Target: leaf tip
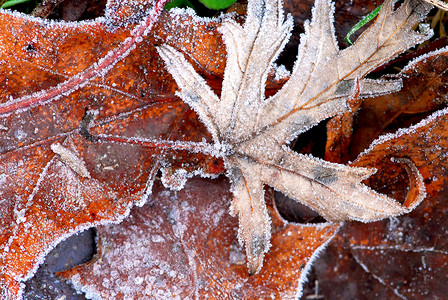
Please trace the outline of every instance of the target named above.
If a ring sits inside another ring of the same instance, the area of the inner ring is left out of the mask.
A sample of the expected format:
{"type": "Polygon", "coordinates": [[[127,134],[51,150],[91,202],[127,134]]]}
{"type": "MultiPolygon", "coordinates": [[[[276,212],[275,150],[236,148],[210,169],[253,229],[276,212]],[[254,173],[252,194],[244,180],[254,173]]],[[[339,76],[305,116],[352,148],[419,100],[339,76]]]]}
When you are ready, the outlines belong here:
{"type": "Polygon", "coordinates": [[[263,265],[264,255],[268,250],[270,246],[269,238],[263,235],[254,235],[250,241],[246,243],[247,263],[248,271],[249,275],[253,275],[258,273],[261,269],[263,265]]]}

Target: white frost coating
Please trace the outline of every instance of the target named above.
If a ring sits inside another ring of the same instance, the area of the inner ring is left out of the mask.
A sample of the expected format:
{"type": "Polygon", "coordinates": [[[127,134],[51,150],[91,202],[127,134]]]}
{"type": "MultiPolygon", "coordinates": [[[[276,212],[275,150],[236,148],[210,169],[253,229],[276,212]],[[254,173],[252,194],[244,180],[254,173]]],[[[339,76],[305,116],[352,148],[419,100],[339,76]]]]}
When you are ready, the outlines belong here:
{"type": "Polygon", "coordinates": [[[0,185],[2,185],[6,183],[8,176],[9,175],[4,174],[0,174],[0,185]]]}
{"type": "MultiPolygon", "coordinates": [[[[38,92],[33,94],[16,99],[9,99],[9,101],[0,105],[4,107],[13,104],[25,103],[32,98],[36,98],[45,99],[38,104],[42,104],[55,100],[68,95],[75,90],[83,87],[92,79],[98,76],[104,75],[111,67],[126,56],[135,47],[135,43],[141,42],[141,37],[148,33],[158,12],[152,10],[140,24],[135,27],[144,29],[144,31],[138,32],[135,39],[127,39],[115,49],[111,51],[90,68],[79,74],[72,77],[65,82],[47,90],[38,92]],[[104,65],[107,59],[117,54],[116,59],[107,65],[104,65]],[[55,97],[54,92],[58,92],[55,97]]],[[[43,26],[43,28],[49,31],[56,29],[67,28],[74,31],[92,31],[89,27],[95,23],[102,23],[106,24],[110,21],[106,18],[79,22],[75,22],[51,21],[33,17],[13,11],[5,10],[0,10],[0,14],[10,15],[16,18],[23,19],[43,26]]],[[[53,145],[52,149],[56,153],[76,172],[83,177],[91,177],[83,164],[74,153],[63,148],[59,145],[53,145]]],[[[45,176],[49,163],[43,170],[31,195],[23,208],[16,210],[17,221],[13,230],[13,234],[4,248],[8,248],[10,244],[16,237],[18,225],[22,226],[25,219],[26,212],[32,202],[33,198],[40,186],[40,184],[45,176]]],[[[43,251],[44,253],[37,258],[37,263],[33,269],[22,278],[18,278],[15,273],[10,275],[18,280],[23,280],[34,274],[38,264],[42,262],[45,254],[56,244],[62,239],[83,228],[79,227],[74,230],[63,237],[57,239],[43,251]]],[[[23,107],[10,112],[6,112],[5,115],[13,113],[20,113],[32,107],[25,105],[23,107]]],[[[15,136],[19,139],[23,137],[23,133],[18,131],[15,136]]],[[[108,221],[107,223],[119,221],[120,217],[118,217],[114,220],[108,221]]],[[[95,224],[89,224],[89,226],[94,226],[100,224],[100,221],[95,224]]],[[[121,218],[125,217],[129,211],[129,207],[126,213],[121,218]]],[[[159,3],[159,12],[161,11],[160,2],[159,3]]]]}
{"type": "Polygon", "coordinates": [[[115,219],[107,220],[96,221],[89,224],[83,224],[74,228],[63,235],[53,240],[47,247],[36,259],[37,263],[35,265],[25,276],[19,277],[15,277],[16,280],[21,281],[26,281],[32,277],[33,277],[37,270],[40,265],[44,263],[45,258],[48,254],[52,250],[61,242],[65,240],[75,234],[81,232],[90,228],[95,227],[102,225],[117,224],[123,221],[129,214],[132,204],[128,204],[123,215],[116,216],[115,219]]]}
{"type": "MultiPolygon", "coordinates": [[[[119,223],[128,216],[132,204],[127,204],[122,215],[117,215],[112,219],[102,220],[80,225],[62,234],[54,238],[51,243],[47,244],[45,248],[43,248],[40,254],[34,259],[33,267],[25,274],[12,274],[5,272],[5,265],[1,266],[1,271],[18,281],[21,282],[25,281],[32,277],[38,269],[39,265],[43,263],[47,254],[62,241],[66,239],[74,234],[95,226],[119,223]]],[[[23,208],[17,209],[20,213],[22,219],[31,205],[36,194],[39,190],[43,181],[54,174],[49,174],[48,169],[57,161],[53,158],[45,167],[41,172],[38,180],[32,192],[28,198],[23,208]]],[[[13,241],[17,239],[17,231],[23,226],[26,230],[31,232],[33,228],[26,225],[21,218],[15,225],[10,238],[3,248],[6,249],[11,245],[13,241]]],[[[2,258],[8,253],[5,250],[0,258],[2,258]]],[[[24,288],[24,283],[20,285],[24,288]]],[[[45,227],[45,224],[41,225],[45,227]]]]}
{"type": "Polygon", "coordinates": [[[56,143],[51,145],[51,148],[53,152],[59,155],[61,160],[66,164],[76,173],[81,176],[85,178],[91,178],[90,174],[85,165],[84,161],[77,156],[76,154],[60,144],[61,143],[56,143]]]}
{"type": "MultiPolygon", "coordinates": [[[[406,7],[392,11],[392,1],[387,2],[376,23],[365,32],[355,45],[340,52],[335,41],[332,23],[333,7],[327,0],[316,0],[312,21],[306,25],[306,32],[303,36],[297,61],[290,79],[280,92],[268,99],[264,99],[264,85],[268,71],[289,37],[292,22],[290,17],[284,18],[281,2],[268,1],[249,1],[247,22],[243,27],[228,19],[221,28],[227,46],[228,56],[221,99],[216,99],[206,85],[176,50],[163,46],[159,49],[169,68],[182,90],[181,95],[185,101],[194,108],[213,135],[215,145],[225,145],[225,150],[220,146],[215,148],[224,158],[232,182],[235,199],[232,206],[241,221],[240,238],[245,244],[251,273],[261,268],[264,253],[269,249],[270,228],[263,197],[263,184],[270,185],[290,196],[315,208],[330,220],[351,219],[355,218],[366,221],[398,214],[403,211],[389,200],[363,186],[360,181],[371,174],[371,169],[353,168],[327,163],[309,156],[296,155],[282,145],[324,118],[340,113],[346,106],[346,98],[352,94],[355,78],[361,78],[360,96],[391,92],[390,86],[381,81],[370,84],[362,79],[369,70],[410,46],[427,38],[428,34],[419,35],[412,31],[413,25],[421,19],[424,11],[413,2],[406,7]],[[387,208],[383,216],[367,205],[380,202],[380,208],[387,208]],[[381,49],[372,47],[372,39],[382,45],[381,49]],[[384,36],[391,44],[381,44],[384,36]]],[[[132,38],[123,43],[129,46],[118,57],[114,64],[132,50],[132,38]]],[[[182,237],[187,227],[183,224],[175,224],[173,228],[178,236],[182,237]]],[[[196,267],[195,253],[187,249],[189,264],[196,267]]],[[[94,76],[102,75],[106,68],[99,68],[103,61],[94,66],[94,76]]],[[[161,264],[160,274],[176,274],[165,265],[161,264]]],[[[19,224],[24,215],[23,208],[18,208],[19,224]]],[[[179,218],[175,211],[172,215],[174,221],[179,218]]],[[[71,89],[66,87],[64,94],[71,93],[71,89]]],[[[160,289],[160,295],[164,295],[163,285],[160,289]]],[[[138,43],[141,35],[133,40],[138,43]]],[[[93,77],[86,77],[84,84],[93,77]]],[[[130,280],[135,286],[135,277],[130,280]]]]}
{"type": "MultiPolygon", "coordinates": [[[[134,35],[127,38],[117,47],[110,51],[91,66],[85,70],[73,76],[64,82],[57,85],[46,90],[41,91],[15,99],[11,99],[4,103],[0,104],[0,108],[4,107],[3,115],[9,115],[12,113],[19,113],[29,109],[37,105],[41,105],[67,96],[78,89],[82,88],[90,82],[94,78],[103,76],[120,61],[126,57],[136,46],[136,44],[141,43],[142,37],[146,36],[151,29],[157,18],[163,9],[164,1],[157,1],[155,5],[141,21],[138,25],[133,28],[131,32],[134,35]],[[36,103],[34,99],[40,99],[36,103]]],[[[54,24],[61,27],[61,23],[47,23],[38,18],[37,23],[51,28],[54,24]]],[[[20,13],[12,12],[13,13],[5,12],[19,18],[31,19],[35,23],[37,21],[20,13]]],[[[75,26],[76,30],[83,30],[83,27],[88,27],[88,22],[81,27],[75,26]]],[[[106,22],[109,19],[100,19],[106,22]]],[[[0,13],[5,11],[1,10],[0,13]]]]}
{"type": "Polygon", "coordinates": [[[280,65],[275,68],[275,73],[274,80],[277,81],[287,78],[291,75],[291,72],[287,70],[285,66],[284,65],[280,65]]]}
{"type": "Polygon", "coordinates": [[[425,126],[430,123],[435,121],[435,120],[448,114],[448,107],[435,112],[418,123],[408,128],[399,129],[396,133],[393,133],[382,135],[372,142],[368,149],[367,149],[360,154],[359,157],[366,155],[371,151],[377,146],[386,142],[393,139],[396,139],[404,135],[410,135],[414,133],[418,129],[425,126]]]}
{"type": "Polygon", "coordinates": [[[26,214],[26,209],[17,210],[15,206],[14,213],[16,217],[16,222],[17,224],[24,223],[26,221],[25,212],[26,214]]]}
{"type": "Polygon", "coordinates": [[[303,286],[307,279],[308,274],[311,269],[311,267],[316,259],[318,258],[321,253],[327,246],[332,239],[338,232],[340,228],[340,226],[329,239],[315,250],[302,271],[299,281],[300,282],[298,291],[294,299],[298,299],[302,296],[303,290],[303,286]]]}
{"type": "Polygon", "coordinates": [[[154,164],[154,165],[150,171],[149,174],[144,191],[140,200],[135,203],[136,206],[141,207],[145,204],[150,195],[151,195],[154,181],[154,178],[159,168],[159,164],[158,162],[154,164]]]}
{"type": "Polygon", "coordinates": [[[157,50],[180,89],[178,95],[196,112],[211,134],[215,144],[225,145],[225,150],[219,152],[223,158],[234,196],[230,212],[238,216],[240,225],[238,237],[246,246],[246,254],[250,273],[258,272],[261,268],[264,254],[268,251],[270,243],[270,222],[266,209],[263,186],[268,185],[316,210],[329,221],[358,220],[368,222],[408,212],[408,208],[391,199],[368,188],[361,182],[372,175],[376,170],[333,164],[308,156],[296,154],[284,145],[322,120],[348,110],[347,98],[374,96],[393,92],[401,89],[401,81],[369,80],[364,78],[367,74],[400,53],[431,36],[432,31],[416,32],[412,28],[423,19],[431,7],[416,0],[405,1],[401,6],[395,9],[393,0],[387,0],[375,21],[351,47],[339,51],[334,32],[333,21],[334,6],[329,0],[316,0],[312,12],[312,21],[304,23],[305,31],[301,38],[297,59],[289,79],[275,95],[265,100],[265,82],[276,58],[289,38],[292,27],[292,17],[284,15],[281,0],[249,0],[246,21],[243,26],[232,20],[225,19],[220,29],[228,52],[221,94],[219,98],[179,51],[168,45],[162,45],[157,50]]]}
{"type": "Polygon", "coordinates": [[[164,167],[160,169],[162,173],[161,181],[164,186],[165,187],[171,190],[176,191],[182,190],[188,178],[192,178],[194,176],[200,176],[203,178],[216,178],[217,175],[211,174],[206,173],[201,170],[195,170],[192,172],[187,172],[186,170],[178,168],[173,170],[169,167],[164,167]]]}
{"type": "Polygon", "coordinates": [[[165,242],[165,239],[160,235],[155,235],[151,236],[151,238],[152,242],[156,243],[160,243],[165,242]]]}
{"type": "Polygon", "coordinates": [[[390,250],[394,251],[411,252],[415,253],[428,252],[432,252],[444,254],[448,254],[448,251],[439,250],[434,247],[424,248],[411,248],[411,246],[406,247],[406,245],[400,244],[396,245],[378,245],[374,246],[356,245],[351,245],[350,248],[360,250],[370,250],[368,251],[377,250],[390,250]]]}
{"type": "MultiPolygon", "coordinates": [[[[203,254],[198,252],[193,244],[198,243],[197,239],[201,239],[205,242],[210,239],[206,238],[214,232],[212,226],[205,226],[199,235],[192,224],[196,224],[196,201],[199,185],[192,195],[188,192],[179,200],[177,192],[162,189],[157,195],[153,203],[142,208],[133,210],[132,215],[119,226],[106,226],[98,229],[98,235],[105,250],[101,255],[101,259],[85,266],[87,273],[73,277],[77,290],[89,291],[89,297],[102,297],[106,299],[115,299],[118,292],[125,299],[186,299],[179,295],[185,295],[185,290],[190,291],[191,299],[195,294],[199,298],[195,288],[202,284],[196,277],[204,274],[195,274],[197,266],[197,261],[202,263],[207,257],[195,258],[203,254]],[[166,213],[153,213],[157,211],[166,213]]],[[[201,222],[212,223],[211,218],[216,210],[220,211],[228,199],[224,197],[218,200],[219,206],[214,202],[203,202],[205,206],[201,211],[202,217],[201,222]]],[[[220,195],[220,192],[215,192],[214,187],[209,183],[209,191],[212,196],[220,195]]]]}
{"type": "Polygon", "coordinates": [[[447,51],[448,53],[448,46],[447,46],[445,47],[444,47],[417,57],[415,58],[410,62],[402,69],[401,73],[404,73],[409,70],[413,68],[414,66],[415,65],[433,56],[441,55],[442,54],[446,54],[447,51]]]}
{"type": "Polygon", "coordinates": [[[194,23],[199,23],[220,22],[228,18],[230,18],[236,15],[235,13],[223,13],[221,12],[219,16],[211,18],[198,16],[196,12],[191,8],[190,7],[182,8],[177,7],[169,10],[170,17],[171,16],[174,20],[179,19],[179,17],[187,16],[193,19],[194,23]]]}
{"type": "MultiPolygon", "coordinates": [[[[23,207],[24,208],[17,208],[17,204],[15,204],[14,211],[21,211],[21,215],[26,213],[32,204],[32,201],[39,189],[41,184],[48,173],[48,169],[50,166],[52,161],[50,161],[42,170],[34,188],[32,192],[29,196],[23,207]]],[[[20,226],[23,226],[23,219],[15,222],[14,226],[11,231],[12,232],[8,240],[4,246],[5,251],[1,253],[0,259],[4,260],[4,257],[8,254],[9,248],[12,244],[18,237],[17,234],[20,229],[20,226]]],[[[23,281],[32,276],[36,271],[38,266],[43,260],[45,256],[41,256],[36,259],[37,263],[34,268],[27,274],[25,274],[23,278],[25,278],[23,281]]],[[[21,281],[21,274],[8,274],[5,270],[7,266],[3,264],[0,267],[1,272],[7,274],[16,280],[21,281]]],[[[22,293],[22,291],[19,292],[22,293]]]]}
{"type": "Polygon", "coordinates": [[[99,292],[95,289],[90,286],[86,286],[82,284],[80,278],[79,274],[76,274],[71,278],[71,282],[75,290],[85,293],[85,297],[88,299],[97,300],[103,300],[105,299],[101,297],[99,292]]]}
{"type": "Polygon", "coordinates": [[[174,191],[177,191],[182,190],[187,180],[187,176],[189,177],[193,176],[191,174],[187,173],[187,171],[183,169],[176,169],[173,171],[167,171],[170,169],[163,168],[161,169],[162,175],[161,180],[163,185],[167,188],[168,188],[174,191]]]}

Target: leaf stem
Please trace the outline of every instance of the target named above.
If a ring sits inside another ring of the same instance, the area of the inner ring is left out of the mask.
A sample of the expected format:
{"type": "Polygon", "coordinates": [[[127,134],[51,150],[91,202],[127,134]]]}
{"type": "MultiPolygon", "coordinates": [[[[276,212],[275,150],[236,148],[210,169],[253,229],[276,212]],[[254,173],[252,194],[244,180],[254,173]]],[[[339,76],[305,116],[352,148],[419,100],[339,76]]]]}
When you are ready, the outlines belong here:
{"type": "Polygon", "coordinates": [[[110,142],[143,146],[145,147],[175,150],[184,150],[195,153],[202,153],[211,155],[215,157],[224,157],[226,146],[219,144],[211,144],[207,142],[180,141],[160,140],[156,140],[134,137],[127,137],[104,134],[95,135],[90,132],[90,128],[93,126],[93,122],[99,112],[96,110],[88,110],[87,107],[85,113],[81,121],[79,129],[80,134],[87,140],[91,142],[110,142]]]}
{"type": "Polygon", "coordinates": [[[109,142],[125,144],[137,145],[152,148],[165,149],[183,151],[187,151],[195,153],[201,153],[211,155],[215,157],[222,157],[224,156],[220,149],[213,144],[206,142],[179,141],[161,140],[154,140],[141,138],[116,136],[112,135],[101,134],[97,135],[94,135],[95,140],[101,142],[109,142]]]}

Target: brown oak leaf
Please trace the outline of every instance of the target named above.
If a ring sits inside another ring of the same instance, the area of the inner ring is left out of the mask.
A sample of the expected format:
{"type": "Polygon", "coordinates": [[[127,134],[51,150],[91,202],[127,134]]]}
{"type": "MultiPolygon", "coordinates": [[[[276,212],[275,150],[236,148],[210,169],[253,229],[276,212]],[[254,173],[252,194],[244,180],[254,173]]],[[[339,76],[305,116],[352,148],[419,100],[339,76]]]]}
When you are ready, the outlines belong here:
{"type": "Polygon", "coordinates": [[[405,127],[409,121],[404,121],[403,117],[419,114],[426,114],[446,105],[446,99],[448,76],[448,54],[446,47],[439,50],[422,55],[406,66],[395,78],[400,78],[403,82],[403,88],[399,91],[389,95],[366,99],[362,103],[354,121],[352,114],[332,120],[328,127],[328,139],[325,159],[337,162],[345,162],[353,160],[381,134],[393,132],[399,127],[405,127]],[[341,153],[337,148],[344,149],[346,153],[341,153]],[[345,147],[341,146],[346,143],[345,147]]]}
{"type": "Polygon", "coordinates": [[[189,15],[168,16],[166,12],[156,24],[156,19],[163,9],[163,2],[133,1],[124,4],[120,1],[109,1],[105,17],[92,21],[76,23],[51,22],[4,11],[0,13],[2,60],[0,76],[2,99],[0,107],[1,196],[0,207],[1,222],[0,229],[0,282],[2,297],[12,298],[19,297],[23,288],[22,282],[32,275],[44,256],[62,239],[85,228],[109,222],[117,222],[125,217],[133,203],[144,202],[151,186],[151,182],[163,160],[186,164],[185,168],[200,168],[209,173],[219,174],[223,169],[219,160],[181,151],[168,152],[169,144],[159,147],[111,142],[92,142],[80,129],[86,109],[97,110],[98,114],[90,129],[93,133],[114,134],[169,140],[201,140],[208,137],[195,115],[186,105],[173,97],[175,84],[165,78],[167,74],[156,54],[154,45],[162,41],[176,43],[180,40],[191,54],[204,68],[205,73],[211,76],[222,73],[219,66],[224,56],[224,48],[216,41],[220,36],[207,34],[218,24],[213,21],[196,21],[189,15]],[[209,41],[210,46],[196,51],[194,45],[199,35],[202,42],[209,41]],[[223,56],[209,55],[219,50],[223,56]],[[194,29],[184,25],[197,24],[194,29]],[[78,162],[85,167],[73,167],[78,162]]]}

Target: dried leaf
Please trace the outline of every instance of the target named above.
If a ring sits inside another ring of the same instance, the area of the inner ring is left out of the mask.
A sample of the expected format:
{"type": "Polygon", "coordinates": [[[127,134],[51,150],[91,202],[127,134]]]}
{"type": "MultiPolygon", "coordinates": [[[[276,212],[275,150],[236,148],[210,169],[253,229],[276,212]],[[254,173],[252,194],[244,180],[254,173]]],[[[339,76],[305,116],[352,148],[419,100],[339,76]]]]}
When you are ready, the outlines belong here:
{"type": "Polygon", "coordinates": [[[448,11],[448,6],[445,2],[438,0],[423,0],[443,10],[448,11]]]}
{"type": "MultiPolygon", "coordinates": [[[[220,36],[207,34],[217,23],[195,20],[189,15],[164,15],[154,29],[156,34],[145,35],[154,23],[155,15],[151,13],[153,3],[135,1],[122,7],[119,2],[110,1],[105,18],[85,23],[58,23],[34,19],[15,13],[0,12],[0,38],[3,51],[0,76],[3,99],[0,108],[1,130],[0,141],[1,157],[0,246],[1,268],[0,283],[2,295],[11,299],[20,297],[23,286],[22,282],[32,275],[43,258],[59,241],[82,229],[109,222],[117,222],[125,217],[133,203],[143,203],[150,189],[152,180],[164,159],[190,170],[200,169],[204,172],[218,174],[224,170],[219,160],[202,155],[136,145],[86,140],[79,130],[86,108],[98,109],[99,113],[90,130],[94,134],[117,134],[130,137],[200,141],[208,137],[194,113],[179,100],[173,99],[174,83],[166,80],[167,72],[163,70],[158,59],[142,60],[142,57],[156,57],[154,45],[161,40],[176,43],[182,38],[186,49],[192,49],[200,35],[203,41],[210,41],[210,46],[191,53],[210,75],[219,74],[220,56],[203,55],[209,51],[225,50],[216,41],[220,36]],[[183,25],[197,24],[194,30],[183,25]]],[[[160,1],[154,10],[159,13],[164,5],[160,1]]]]}
{"type": "Polygon", "coordinates": [[[315,252],[323,247],[339,228],[339,224],[323,226],[300,226],[296,224],[289,224],[280,219],[271,202],[271,194],[268,198],[268,209],[273,221],[273,249],[266,257],[265,268],[255,276],[247,276],[244,251],[236,240],[237,219],[228,214],[231,196],[229,192],[229,183],[222,178],[211,181],[196,178],[188,181],[184,189],[178,192],[170,192],[164,189],[160,183],[154,185],[154,193],[147,204],[141,208],[134,208],[129,217],[119,225],[99,226],[98,231],[100,251],[95,260],[87,264],[60,274],[69,279],[89,297],[108,299],[121,298],[143,299],[147,298],[180,299],[195,297],[199,299],[216,297],[233,299],[270,298],[293,299],[300,293],[301,284],[315,252]],[[281,265],[281,272],[277,271],[281,265]]]}
{"type": "MultiPolygon", "coordinates": [[[[300,48],[298,61],[290,79],[277,94],[265,100],[265,82],[272,70],[272,64],[286,42],[292,25],[291,18],[284,18],[281,5],[276,2],[249,3],[249,12],[244,28],[229,18],[203,21],[175,12],[155,26],[153,34],[147,34],[163,4],[158,2],[154,11],[146,0],[120,1],[110,0],[104,18],[84,23],[49,23],[15,14],[0,13],[0,38],[4,56],[0,76],[3,101],[0,107],[1,128],[0,142],[2,157],[0,164],[2,226],[0,240],[1,270],[0,285],[4,296],[19,297],[22,287],[20,283],[32,274],[44,255],[59,241],[86,227],[121,221],[134,203],[143,204],[152,187],[152,181],[158,169],[162,168],[162,182],[174,189],[180,189],[192,174],[209,175],[223,172],[220,156],[224,159],[235,197],[232,208],[240,217],[240,239],[245,242],[250,272],[260,270],[264,254],[268,249],[272,226],[274,250],[268,253],[267,268],[252,278],[272,278],[270,265],[277,265],[268,257],[282,251],[281,244],[294,249],[304,249],[297,231],[284,243],[276,234],[276,219],[270,220],[264,199],[264,184],[272,186],[319,210],[327,219],[338,220],[353,219],[370,220],[406,212],[421,201],[422,189],[414,189],[415,195],[403,206],[361,184],[361,180],[373,173],[371,169],[342,166],[294,153],[285,146],[290,140],[324,118],[346,111],[345,102],[349,96],[386,93],[399,89],[399,81],[370,81],[362,78],[371,70],[400,52],[429,37],[429,33],[418,34],[411,29],[424,16],[428,7],[416,1],[407,1],[397,10],[392,10],[392,1],[352,48],[338,51],[331,24],[332,6],[326,1],[318,0],[300,48]],[[212,136],[207,135],[192,112],[184,104],[172,99],[175,87],[154,52],[154,44],[169,43],[158,48],[181,89],[181,96],[197,113],[212,136]],[[223,73],[224,57],[219,35],[210,34],[221,22],[228,53],[222,92],[219,99],[210,87],[220,88],[212,78],[223,73]],[[386,212],[357,207],[357,193],[390,209],[386,212]],[[89,123],[87,110],[98,110],[97,118],[89,123]],[[175,49],[174,45],[189,54],[188,61],[175,49]],[[379,43],[372,47],[372,39],[379,43]]],[[[305,235],[317,232],[311,251],[319,248],[333,234],[335,225],[321,231],[315,228],[301,230],[305,235]]],[[[413,181],[421,180],[412,164],[407,164],[413,181]]],[[[295,264],[309,262],[310,253],[305,252],[295,264]]],[[[295,285],[287,291],[296,293],[300,288],[299,281],[294,280],[295,285]]],[[[295,278],[305,275],[296,271],[295,278]]],[[[292,230],[296,227],[282,224],[292,230]]]]}
{"type": "MultiPolygon", "coordinates": [[[[315,158],[294,153],[286,147],[287,143],[325,118],[347,111],[346,99],[351,95],[380,95],[398,90],[401,86],[399,81],[369,80],[364,78],[369,72],[399,53],[431,36],[431,32],[416,33],[413,28],[429,10],[429,6],[417,1],[406,1],[399,9],[393,10],[393,1],[387,2],[374,23],[361,36],[352,47],[339,51],[335,39],[332,21],[333,7],[327,0],[316,1],[311,22],[305,26],[305,33],[302,38],[296,63],[290,78],[280,91],[266,100],[264,92],[268,71],[287,41],[292,25],[291,17],[284,18],[281,2],[271,1],[249,1],[246,21],[243,27],[231,20],[225,21],[220,29],[223,34],[228,53],[221,96],[217,96],[186,60],[183,55],[172,47],[165,45],[157,49],[180,88],[179,96],[196,111],[212,136],[217,151],[214,155],[223,157],[231,181],[234,198],[232,206],[233,214],[238,215],[240,224],[239,239],[246,247],[249,273],[260,272],[264,255],[270,247],[270,222],[264,201],[264,184],[273,187],[289,196],[317,210],[322,216],[332,221],[354,220],[371,221],[408,212],[424,198],[423,190],[405,206],[384,195],[379,195],[360,182],[374,173],[372,169],[350,167],[329,163],[315,158]]],[[[409,167],[415,180],[422,180],[413,166],[409,167]]]]}
{"type": "MultiPolygon", "coordinates": [[[[369,146],[371,142],[381,134],[392,132],[396,130],[392,124],[408,116],[430,112],[446,105],[448,58],[447,48],[425,54],[413,61],[394,78],[403,80],[403,88],[398,92],[388,95],[365,99],[356,115],[356,120],[353,125],[354,113],[336,117],[329,122],[325,159],[336,162],[346,162],[354,159],[365,149],[369,146]]],[[[397,125],[401,127],[407,124],[400,121],[397,125]]]]}
{"type": "Polygon", "coordinates": [[[448,108],[435,113],[414,126],[396,133],[383,136],[378,140],[354,162],[354,165],[366,167],[374,166],[383,171],[371,179],[370,183],[388,193],[398,189],[399,194],[405,194],[409,192],[407,188],[403,188],[400,183],[403,179],[396,165],[390,158],[402,158],[412,160],[422,174],[429,197],[410,214],[370,224],[345,224],[324,255],[315,264],[317,279],[320,283],[320,296],[330,299],[348,298],[377,299],[378,297],[390,299],[413,299],[444,298],[447,292],[447,287],[444,283],[448,267],[447,262],[448,243],[442,238],[448,229],[446,215],[448,202],[447,194],[448,162],[446,158],[448,151],[448,108]],[[350,281],[350,290],[343,286],[350,281]],[[335,260],[335,254],[341,259],[335,260]]]}

